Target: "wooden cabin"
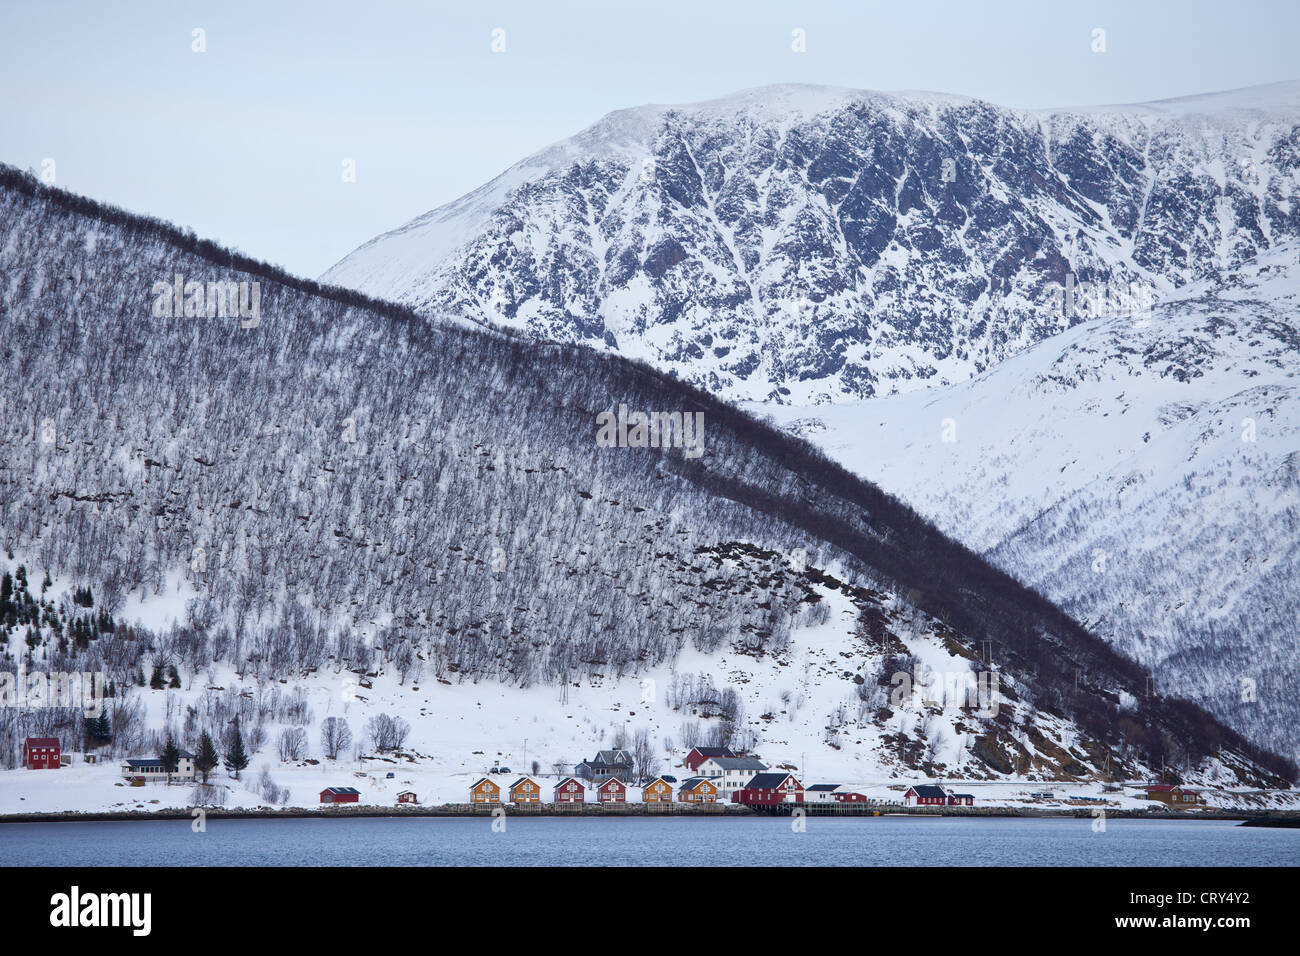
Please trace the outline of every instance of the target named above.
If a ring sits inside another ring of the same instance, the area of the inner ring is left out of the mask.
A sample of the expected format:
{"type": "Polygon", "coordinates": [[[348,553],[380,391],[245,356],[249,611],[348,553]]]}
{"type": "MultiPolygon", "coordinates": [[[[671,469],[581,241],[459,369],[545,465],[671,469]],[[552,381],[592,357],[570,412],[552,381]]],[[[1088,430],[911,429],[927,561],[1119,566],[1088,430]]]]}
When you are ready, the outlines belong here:
{"type": "Polygon", "coordinates": [[[673,787],[661,777],[657,777],[642,789],[642,801],[648,804],[671,803],[673,798],[673,787]]]}
{"type": "Polygon", "coordinates": [[[470,795],[470,804],[497,804],[501,803],[499,784],[484,776],[471,786],[470,795]]]}
{"type": "Polygon", "coordinates": [[[528,775],[520,778],[510,785],[509,790],[510,802],[517,804],[536,804],[541,802],[541,786],[528,775]]]}
{"type": "Polygon", "coordinates": [[[573,777],[567,777],[555,785],[554,792],[554,802],[558,804],[579,804],[585,802],[585,788],[583,784],[573,777]]]}
{"type": "Polygon", "coordinates": [[[621,804],[626,803],[628,787],[621,780],[611,777],[597,788],[598,802],[602,804],[611,803],[621,804]]]}
{"type": "Polygon", "coordinates": [[[712,804],[717,802],[718,794],[718,787],[712,780],[701,777],[692,777],[682,782],[678,792],[678,802],[700,804],[712,804]]]}

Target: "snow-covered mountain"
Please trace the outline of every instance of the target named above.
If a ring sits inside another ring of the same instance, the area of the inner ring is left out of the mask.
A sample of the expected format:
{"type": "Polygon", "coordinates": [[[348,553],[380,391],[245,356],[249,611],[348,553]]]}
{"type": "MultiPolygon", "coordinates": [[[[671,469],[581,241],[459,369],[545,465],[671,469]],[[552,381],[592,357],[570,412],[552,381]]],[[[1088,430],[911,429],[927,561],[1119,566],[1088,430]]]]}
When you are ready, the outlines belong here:
{"type": "Polygon", "coordinates": [[[434,313],[490,320],[548,339],[591,342],[642,359],[724,397],[809,404],[858,399],[962,380],[1119,302],[1161,298],[1191,281],[1221,273],[1300,233],[1300,82],[1131,106],[1024,112],[952,95],[883,93],[801,86],[766,87],[698,105],[641,107],[613,113],[583,132],[524,160],[470,194],[365,244],[328,271],[323,279],[434,313]],[[1064,295],[1075,281],[1092,285],[1092,296],[1064,295]]]}
{"type": "Polygon", "coordinates": [[[726,396],[749,399],[918,509],[947,531],[1045,593],[1159,674],[1157,683],[1200,700],[1253,737],[1296,756],[1300,711],[1287,694],[1300,674],[1294,643],[1297,436],[1294,264],[1300,228],[1300,82],[1128,106],[1021,112],[955,96],[782,86],[757,89],[700,105],[627,109],[517,165],[481,189],[363,246],[328,272],[327,279],[413,305],[514,326],[544,338],[597,341],[726,396]],[[945,418],[958,440],[942,441],[945,418]]]}
{"type": "MultiPolygon", "coordinates": [[[[1261,751],[1192,704],[1147,692],[1145,672],[1051,604],[812,447],[671,376],[602,352],[429,320],[407,309],[303,281],[167,226],[72,196],[0,166],[0,542],[5,574],[0,610],[0,671],[105,672],[111,680],[115,755],[136,755],[170,734],[191,750],[200,731],[222,732],[237,715],[264,760],[276,730],[304,729],[310,742],[345,700],[355,722],[394,712],[410,725],[406,758],[466,773],[504,738],[546,719],[547,760],[575,761],[621,731],[646,732],[661,753],[690,734],[791,759],[795,747],[818,745],[817,763],[850,776],[960,772],[962,776],[1143,777],[1170,763],[1196,779],[1267,785],[1296,767],[1261,751]],[[697,448],[600,443],[600,413],[618,407],[704,415],[697,448]],[[997,673],[999,705],[990,713],[890,692],[935,671],[958,680],[997,673]],[[610,708],[582,732],[579,715],[555,705],[611,687],[610,708]],[[622,703],[638,678],[663,684],[635,709],[622,703]],[[212,296],[234,286],[241,308],[222,317],[212,296]],[[161,602],[179,613],[134,618],[161,602]]],[[[84,715],[65,707],[0,708],[0,759],[11,760],[22,732],[86,739],[84,715]]]]}
{"type": "Polygon", "coordinates": [[[1300,645],[1296,644],[1300,618],[1300,242],[1272,248],[1233,272],[1192,283],[1156,307],[1149,319],[1121,316],[1087,322],[1002,363],[969,382],[922,393],[805,409],[763,406],[787,428],[811,438],[850,467],[913,504],[936,524],[1063,605],[1091,628],[1149,667],[1161,689],[1198,700],[1249,736],[1294,756],[1300,753],[1300,645]]]}

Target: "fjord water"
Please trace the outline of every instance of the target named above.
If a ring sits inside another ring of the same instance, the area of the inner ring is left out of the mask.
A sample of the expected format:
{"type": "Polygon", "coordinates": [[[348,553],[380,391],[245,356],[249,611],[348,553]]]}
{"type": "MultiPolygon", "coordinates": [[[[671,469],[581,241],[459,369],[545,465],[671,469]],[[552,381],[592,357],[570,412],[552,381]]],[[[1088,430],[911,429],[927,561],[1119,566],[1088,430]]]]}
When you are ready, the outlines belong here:
{"type": "Polygon", "coordinates": [[[804,832],[796,832],[789,817],[726,819],[644,818],[605,819],[507,818],[504,832],[495,832],[488,817],[471,818],[400,818],[236,820],[209,819],[204,832],[193,832],[190,820],[29,823],[0,824],[0,865],[115,866],[243,866],[656,865],[727,866],[781,865],[1278,866],[1300,866],[1300,829],[1244,828],[1231,821],[1109,820],[1104,832],[1095,832],[1090,819],[824,818],[808,818],[804,832]]]}

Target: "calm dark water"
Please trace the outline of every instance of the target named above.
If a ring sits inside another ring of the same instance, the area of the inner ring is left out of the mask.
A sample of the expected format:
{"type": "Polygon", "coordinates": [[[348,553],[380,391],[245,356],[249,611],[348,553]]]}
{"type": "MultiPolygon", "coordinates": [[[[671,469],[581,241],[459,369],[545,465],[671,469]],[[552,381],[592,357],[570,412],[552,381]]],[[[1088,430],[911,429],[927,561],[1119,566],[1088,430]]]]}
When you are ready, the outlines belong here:
{"type": "Polygon", "coordinates": [[[0,824],[0,865],[116,866],[121,865],[347,866],[352,865],[436,866],[459,865],[762,865],[1245,865],[1300,866],[1300,830],[1242,828],[1230,822],[1110,820],[1105,833],[1093,833],[1090,820],[911,818],[812,818],[806,819],[806,831],[793,833],[790,818],[726,819],[635,818],[588,820],[555,818],[507,819],[505,832],[495,832],[486,818],[210,820],[204,833],[192,833],[190,821],[0,824]]]}

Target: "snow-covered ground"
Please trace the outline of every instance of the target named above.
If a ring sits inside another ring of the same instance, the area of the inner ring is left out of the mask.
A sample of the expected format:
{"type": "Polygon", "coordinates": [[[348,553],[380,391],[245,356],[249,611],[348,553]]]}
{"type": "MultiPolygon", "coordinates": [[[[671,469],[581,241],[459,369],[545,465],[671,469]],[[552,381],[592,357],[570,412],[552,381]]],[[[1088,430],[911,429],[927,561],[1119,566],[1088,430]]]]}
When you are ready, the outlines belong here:
{"type": "MultiPolygon", "coordinates": [[[[59,771],[0,770],[0,815],[52,812],[146,812],[192,808],[194,787],[186,783],[152,783],[132,788],[125,783],[116,764],[86,765],[78,759],[59,771]]],[[[466,803],[469,788],[483,773],[449,769],[435,760],[397,766],[370,759],[360,765],[347,759],[328,766],[273,766],[273,779],[291,792],[284,808],[329,809],[318,803],[318,792],[329,786],[349,786],[360,790],[359,805],[399,809],[396,794],[407,789],[417,792],[420,805],[466,803]]],[[[1115,810],[1142,810],[1157,806],[1132,785],[1119,792],[1106,792],[1100,783],[1051,783],[1014,780],[993,782],[940,779],[936,782],[952,791],[973,794],[976,807],[1070,811],[1100,806],[1115,810]],[[1073,797],[1101,798],[1104,804],[1074,801],[1073,797]],[[1050,790],[1055,793],[1051,800],[1030,795],[1050,790]]],[[[1300,810],[1300,796],[1292,792],[1213,789],[1205,791],[1209,806],[1232,810],[1300,810]]],[[[262,760],[255,760],[240,780],[231,779],[224,770],[215,771],[210,781],[225,792],[222,809],[250,809],[268,806],[253,789],[262,760]]],[[[901,804],[910,781],[813,776],[808,782],[840,783],[882,804],[901,804]]],[[[544,802],[551,802],[550,788],[559,779],[551,774],[537,775],[545,790],[544,802]]],[[[492,776],[504,788],[520,774],[492,776]]],[[[640,792],[632,792],[630,802],[640,802],[640,792]]],[[[587,803],[595,803],[595,794],[587,792],[587,803]]],[[[679,780],[683,769],[675,768],[679,780]]]]}
{"type": "MultiPolygon", "coordinates": [[[[687,649],[674,664],[638,677],[614,677],[568,686],[511,687],[489,682],[445,683],[425,678],[402,685],[393,673],[362,681],[349,671],[316,673],[296,684],[310,703],[309,751],[316,764],[279,762],[274,745],[281,727],[268,726],[266,743],[237,781],[220,768],[211,775],[228,809],[264,806],[257,784],[264,768],[289,795],[280,806],[318,807],[318,792],[329,786],[357,787],[362,805],[395,806],[398,792],[414,789],[421,805],[466,802],[470,785],[495,765],[512,769],[494,778],[504,786],[539,763],[547,801],[556,780],[555,762],[571,766],[609,744],[616,731],[649,730],[663,772],[685,778],[680,730],[688,715],[667,705],[677,675],[708,675],[718,687],[735,687],[743,701],[743,724],[758,736],[756,751],[770,767],[791,769],[804,784],[824,782],[848,785],[877,801],[900,801],[909,783],[934,781],[896,762],[881,735],[914,732],[922,715],[904,706],[882,725],[857,719],[854,674],[870,665],[870,654],[855,636],[856,613],[852,600],[839,590],[823,586],[821,593],[828,610],[824,621],[796,629],[786,652],[761,659],[727,650],[714,656],[687,649]],[[357,759],[351,748],[336,761],[322,760],[318,729],[326,717],[344,717],[360,740],[368,717],[381,712],[406,717],[412,728],[402,757],[357,759]],[[831,747],[826,741],[831,715],[844,702],[850,710],[831,747]]],[[[192,806],[194,786],[188,784],[129,786],[122,779],[119,759],[89,765],[76,753],[70,766],[54,771],[0,770],[0,814],[163,810],[192,806]]],[[[1114,808],[1137,809],[1149,805],[1132,790],[1122,794],[1103,793],[1098,783],[1056,784],[1059,801],[1032,800],[1028,795],[1051,786],[1038,779],[979,783],[954,777],[953,789],[975,794],[978,806],[1068,807],[1070,795],[1105,797],[1114,808]]],[[[179,690],[135,690],[147,706],[149,726],[164,726],[170,697],[173,716],[207,692],[206,674],[199,674],[179,690]]],[[[949,708],[931,716],[929,733],[946,741],[935,759],[960,769],[966,741],[955,725],[978,725],[970,712],[949,708]]],[[[920,632],[904,641],[924,666],[939,673],[970,667],[931,637],[920,632]]],[[[177,605],[174,585],[163,595],[134,602],[149,617],[160,620],[177,605]]],[[[1287,796],[1215,798],[1218,806],[1285,806],[1287,796]]],[[[254,694],[269,689],[222,671],[214,684],[254,694]]],[[[1038,724],[1046,734],[1069,745],[1069,727],[1038,724]]]]}

